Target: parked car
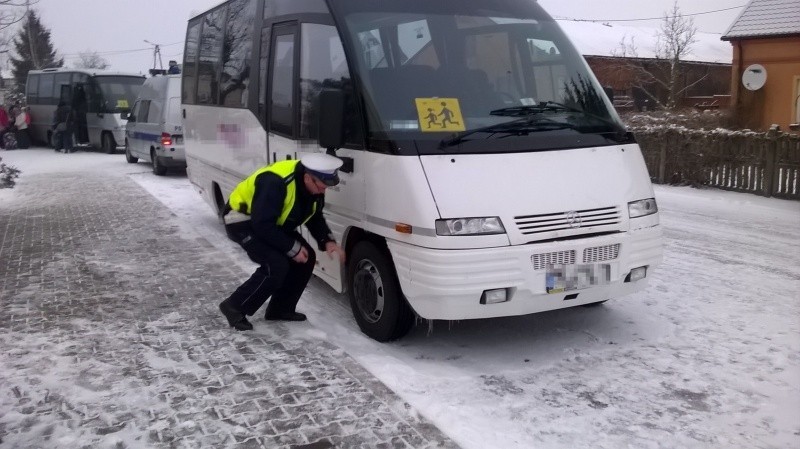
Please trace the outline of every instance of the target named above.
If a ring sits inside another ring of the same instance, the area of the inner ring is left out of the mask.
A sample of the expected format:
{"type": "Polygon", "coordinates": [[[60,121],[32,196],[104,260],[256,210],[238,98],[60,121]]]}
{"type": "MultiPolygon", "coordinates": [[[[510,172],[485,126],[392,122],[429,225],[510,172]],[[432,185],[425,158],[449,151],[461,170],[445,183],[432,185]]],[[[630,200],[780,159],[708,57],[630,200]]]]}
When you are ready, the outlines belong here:
{"type": "Polygon", "coordinates": [[[140,158],[152,162],[154,175],[165,175],[169,168],[186,168],[181,117],[181,75],[157,75],[145,80],[128,118],[125,136],[125,155],[128,163],[137,163],[140,158]]]}

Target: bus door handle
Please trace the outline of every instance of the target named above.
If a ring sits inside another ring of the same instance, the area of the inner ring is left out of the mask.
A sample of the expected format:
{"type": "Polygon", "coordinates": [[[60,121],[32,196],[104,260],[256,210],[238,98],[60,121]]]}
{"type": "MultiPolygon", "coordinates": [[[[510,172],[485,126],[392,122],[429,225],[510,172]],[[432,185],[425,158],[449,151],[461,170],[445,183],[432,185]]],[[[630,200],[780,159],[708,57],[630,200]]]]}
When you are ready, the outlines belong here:
{"type": "Polygon", "coordinates": [[[354,159],[351,157],[339,157],[343,162],[342,166],[339,170],[346,173],[352,173],[354,170],[354,159]]]}

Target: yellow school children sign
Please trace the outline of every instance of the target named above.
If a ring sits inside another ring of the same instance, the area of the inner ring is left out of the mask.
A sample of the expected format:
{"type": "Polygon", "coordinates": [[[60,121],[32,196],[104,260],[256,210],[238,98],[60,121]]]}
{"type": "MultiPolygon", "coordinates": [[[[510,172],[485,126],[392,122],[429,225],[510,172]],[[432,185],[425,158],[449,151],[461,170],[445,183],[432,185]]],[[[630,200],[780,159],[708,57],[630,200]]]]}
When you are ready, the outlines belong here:
{"type": "Polygon", "coordinates": [[[415,100],[419,118],[420,130],[424,132],[465,131],[464,121],[457,98],[416,98],[415,100]]]}

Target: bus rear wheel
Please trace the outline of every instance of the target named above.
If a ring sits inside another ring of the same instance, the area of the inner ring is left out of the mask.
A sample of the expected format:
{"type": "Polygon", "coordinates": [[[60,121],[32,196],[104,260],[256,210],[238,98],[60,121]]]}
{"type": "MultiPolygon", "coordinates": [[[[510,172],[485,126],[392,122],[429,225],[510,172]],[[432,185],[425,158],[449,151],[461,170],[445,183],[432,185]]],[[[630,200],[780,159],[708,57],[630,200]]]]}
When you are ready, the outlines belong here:
{"type": "Polygon", "coordinates": [[[152,168],[154,174],[158,176],[162,176],[166,174],[167,168],[160,162],[155,150],[151,150],[151,154],[152,168]]]}
{"type": "Polygon", "coordinates": [[[113,137],[110,133],[107,132],[102,135],[101,143],[102,149],[105,153],[109,154],[113,154],[116,150],[116,143],[113,137]]]}
{"type": "Polygon", "coordinates": [[[402,294],[396,273],[387,254],[370,241],[363,241],[356,244],[348,258],[349,260],[347,274],[348,290],[352,312],[362,332],[374,339],[381,342],[395,340],[407,334],[413,324],[414,314],[402,294]]]}

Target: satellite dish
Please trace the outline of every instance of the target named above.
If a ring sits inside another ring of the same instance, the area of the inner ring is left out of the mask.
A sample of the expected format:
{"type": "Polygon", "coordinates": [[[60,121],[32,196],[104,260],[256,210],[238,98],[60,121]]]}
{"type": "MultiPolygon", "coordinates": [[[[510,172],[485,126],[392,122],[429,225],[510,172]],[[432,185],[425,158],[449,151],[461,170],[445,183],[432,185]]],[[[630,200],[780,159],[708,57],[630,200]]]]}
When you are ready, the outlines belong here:
{"type": "Polygon", "coordinates": [[[759,90],[765,85],[767,77],[767,72],[764,66],[758,64],[754,64],[747,67],[742,75],[742,83],[747,90],[754,91],[759,90]]]}

